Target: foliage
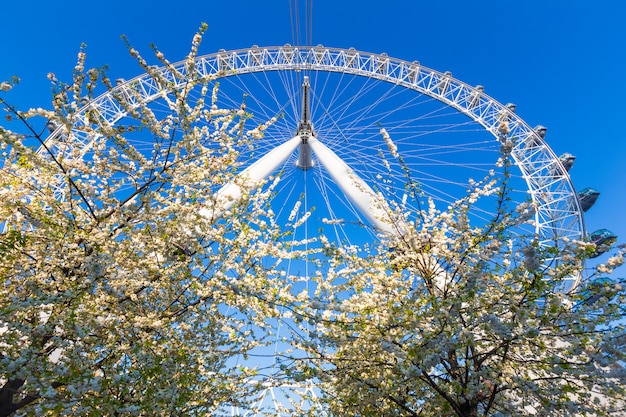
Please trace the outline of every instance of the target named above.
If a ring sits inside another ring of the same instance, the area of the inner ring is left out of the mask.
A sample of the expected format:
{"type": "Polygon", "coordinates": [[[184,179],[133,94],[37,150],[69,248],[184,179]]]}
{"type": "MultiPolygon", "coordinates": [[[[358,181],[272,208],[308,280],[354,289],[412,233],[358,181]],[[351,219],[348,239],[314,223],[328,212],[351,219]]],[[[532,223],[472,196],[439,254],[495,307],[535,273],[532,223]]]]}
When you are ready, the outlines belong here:
{"type": "MultiPolygon", "coordinates": [[[[442,212],[431,205],[415,213],[402,203],[379,207],[391,217],[398,234],[382,236],[378,248],[337,247],[320,235],[321,248],[298,250],[281,238],[287,234],[269,208],[273,184],[260,191],[235,174],[240,164],[238,149],[252,146],[267,124],[247,130],[245,107],[219,110],[213,80],[198,78],[193,67],[204,27],[194,38],[183,74],[155,49],[157,60],[174,78],[151,66],[132,46],[129,51],[161,90],[159,100],[167,105],[164,117],[153,105],[117,91],[102,69],[85,69],[85,51],[80,51],[72,83],[61,83],[52,73],[53,110],[33,109],[21,113],[0,96],[9,123],[18,124],[18,129],[0,128],[0,223],[0,415],[220,415],[230,406],[243,406],[262,385],[250,383],[260,370],[246,367],[246,357],[270,341],[262,328],[277,318],[294,331],[293,348],[280,362],[291,382],[313,381],[323,390],[322,407],[336,416],[438,416],[571,415],[610,416],[625,408],[624,281],[598,280],[566,295],[563,283],[581,273],[586,258],[594,254],[594,245],[586,242],[561,242],[555,247],[542,246],[519,230],[535,214],[530,202],[511,207],[507,178],[510,144],[506,127],[501,130],[504,178],[487,178],[473,185],[468,195],[442,212]],[[294,294],[276,265],[319,250],[327,262],[308,291],[294,294]],[[110,123],[91,105],[99,88],[109,92],[120,112],[116,123],[110,123]],[[470,221],[469,211],[485,196],[496,196],[495,217],[479,225],[470,221]],[[245,193],[238,201],[223,201],[218,189],[234,183],[245,193]]],[[[620,251],[596,271],[606,275],[624,261],[620,251]]],[[[401,160],[390,137],[381,132],[393,156],[401,160]]],[[[3,94],[15,87],[16,79],[0,84],[3,94]]],[[[292,403],[293,414],[307,413],[292,403]]],[[[407,189],[415,188],[407,171],[407,189]]]]}
{"type": "MultiPolygon", "coordinates": [[[[248,382],[256,371],[241,365],[241,358],[266,341],[254,331],[276,312],[271,301],[282,297],[275,285],[274,271],[263,268],[259,260],[267,256],[280,260],[286,253],[276,241],[278,232],[266,210],[266,194],[250,193],[221,216],[206,214],[221,212],[214,192],[233,178],[238,155],[236,146],[249,145],[256,130],[245,131],[246,113],[241,109],[218,109],[215,102],[216,92],[208,88],[210,80],[194,78],[193,63],[204,27],[194,39],[187,61],[187,74],[175,74],[187,82],[184,89],[167,88],[177,80],[166,79],[131,47],[130,52],[166,91],[162,98],[168,105],[168,115],[159,122],[148,102],[139,104],[130,97],[115,97],[124,117],[113,127],[93,111],[78,111],[103,86],[111,92],[114,87],[103,70],[85,68],[85,51],[80,51],[72,83],[64,85],[52,74],[48,75],[53,84],[53,110],[34,109],[20,113],[2,98],[7,118],[26,134],[1,128],[0,220],[3,228],[0,243],[0,416],[18,415],[215,415],[243,402],[257,386],[248,382]],[[127,139],[133,135],[146,137],[147,149],[138,149],[127,139]],[[53,133],[47,141],[37,119],[43,118],[53,133]],[[40,147],[39,153],[27,145],[35,140],[40,147]]],[[[9,91],[15,83],[2,83],[2,91],[9,91]]],[[[170,64],[156,51],[162,65],[170,64]]]]}
{"type": "MultiPolygon", "coordinates": [[[[432,205],[411,217],[399,206],[396,223],[402,232],[388,238],[376,252],[364,257],[329,245],[327,251],[336,253],[335,266],[328,277],[320,278],[319,291],[309,304],[306,314],[316,318],[316,326],[308,333],[316,338],[302,343],[316,367],[312,371],[310,362],[301,366],[304,371],[319,378],[326,389],[324,401],[336,416],[560,416],[615,416],[624,409],[626,383],[625,358],[624,307],[623,281],[605,280],[602,285],[586,285],[576,293],[562,294],[563,282],[582,272],[583,260],[593,252],[593,244],[572,241],[561,247],[540,247],[532,238],[518,235],[519,225],[532,218],[532,204],[510,207],[506,170],[503,179],[487,178],[471,190],[468,196],[441,213],[432,205]],[[485,195],[497,195],[496,217],[482,225],[471,225],[467,211],[485,195]]],[[[621,252],[598,269],[607,272],[623,262],[621,252]]],[[[502,164],[509,165],[505,136],[502,164]]]]}

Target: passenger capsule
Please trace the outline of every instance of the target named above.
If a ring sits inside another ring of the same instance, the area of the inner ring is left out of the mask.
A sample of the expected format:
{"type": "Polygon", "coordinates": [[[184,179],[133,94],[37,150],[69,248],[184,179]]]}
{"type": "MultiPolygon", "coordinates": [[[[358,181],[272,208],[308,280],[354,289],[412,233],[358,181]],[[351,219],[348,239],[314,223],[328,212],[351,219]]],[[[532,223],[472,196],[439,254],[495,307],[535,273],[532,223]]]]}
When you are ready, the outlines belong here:
{"type": "Polygon", "coordinates": [[[593,206],[597,199],[600,193],[592,188],[588,187],[579,191],[577,194],[580,204],[582,211],[585,212],[589,210],[593,206]]]}
{"type": "Polygon", "coordinates": [[[568,152],[562,154],[559,158],[563,166],[566,170],[567,171],[569,171],[573,165],[575,161],[576,157],[570,153],[566,153],[568,152]]]}
{"type": "Polygon", "coordinates": [[[605,253],[609,250],[611,245],[614,244],[617,239],[617,236],[607,229],[599,229],[589,235],[589,240],[595,244],[596,248],[595,252],[591,255],[591,259],[597,257],[605,253]]]}
{"type": "Polygon", "coordinates": [[[616,296],[617,292],[615,284],[615,281],[607,277],[600,277],[590,281],[583,286],[580,293],[584,300],[584,304],[592,304],[599,300],[602,297],[606,297],[606,299],[610,300],[616,296]]]}
{"type": "Polygon", "coordinates": [[[542,125],[539,125],[534,128],[534,129],[537,134],[543,139],[545,137],[547,130],[547,128],[546,127],[542,125]]]}

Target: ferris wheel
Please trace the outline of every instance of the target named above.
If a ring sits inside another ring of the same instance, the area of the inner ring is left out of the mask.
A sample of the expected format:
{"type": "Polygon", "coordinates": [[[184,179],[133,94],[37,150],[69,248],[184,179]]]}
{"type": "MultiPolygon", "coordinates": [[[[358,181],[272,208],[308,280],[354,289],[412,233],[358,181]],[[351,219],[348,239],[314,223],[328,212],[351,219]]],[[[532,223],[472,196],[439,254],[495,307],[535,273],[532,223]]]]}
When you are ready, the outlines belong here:
{"type": "MultiPolygon", "coordinates": [[[[337,245],[364,246],[376,241],[382,233],[396,233],[381,211],[379,201],[394,205],[402,202],[416,211],[430,198],[441,211],[465,194],[472,180],[478,181],[497,169],[504,122],[508,137],[515,138],[511,154],[515,167],[510,183],[512,201],[531,201],[535,208],[534,218],[525,231],[535,236],[538,243],[547,246],[584,238],[583,210],[564,163],[544,141],[545,128],[531,127],[516,114],[514,104],[503,105],[487,95],[481,86],[472,87],[452,77],[451,73],[433,70],[418,63],[356,50],[285,45],[281,47],[258,47],[217,53],[195,58],[194,75],[218,85],[217,102],[220,108],[239,108],[243,104],[253,126],[266,124],[268,120],[274,120],[251,146],[239,148],[238,180],[211,192],[229,202],[222,207],[224,211],[241,196],[241,184],[253,186],[273,177],[280,177],[271,205],[277,220],[293,229],[289,239],[314,243],[316,234],[332,237],[337,245]],[[407,180],[416,188],[415,201],[406,203],[407,180]],[[384,140],[387,133],[398,150],[391,151],[384,140]]],[[[120,82],[113,90],[87,103],[78,112],[73,128],[74,146],[88,149],[94,139],[82,127],[93,123],[93,113],[110,125],[123,125],[128,115],[120,100],[133,107],[149,106],[155,114],[164,116],[170,111],[165,99],[169,92],[186,88],[186,64],[182,62],[157,69],[161,82],[149,74],[120,82]]],[[[266,386],[250,410],[232,410],[232,415],[259,415],[293,395],[272,383],[272,372],[279,372],[275,359],[269,359],[266,386]]],[[[321,264],[304,259],[281,267],[287,269],[287,275],[302,277],[294,286],[306,288],[309,278],[318,272],[321,264]]],[[[266,348],[277,355],[288,346],[285,325],[279,320],[271,325],[278,341],[266,348]]],[[[489,204],[477,204],[471,212],[476,222],[487,221],[494,215],[489,204]]],[[[49,147],[60,146],[61,129],[56,129],[47,140],[49,147]]],[[[130,134],[139,148],[151,139],[130,134]]],[[[577,286],[579,277],[572,277],[563,290],[569,291],[577,286]]],[[[297,387],[306,391],[309,398],[316,395],[314,387],[297,387]]]]}

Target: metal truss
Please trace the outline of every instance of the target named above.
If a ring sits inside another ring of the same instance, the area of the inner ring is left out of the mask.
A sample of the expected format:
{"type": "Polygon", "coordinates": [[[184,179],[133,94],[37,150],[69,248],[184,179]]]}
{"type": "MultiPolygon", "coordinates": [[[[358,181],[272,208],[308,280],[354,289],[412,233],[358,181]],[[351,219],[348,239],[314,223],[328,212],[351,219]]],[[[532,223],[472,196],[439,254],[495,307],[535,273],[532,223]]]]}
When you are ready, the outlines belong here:
{"type": "MultiPolygon", "coordinates": [[[[536,207],[535,222],[537,240],[541,245],[552,246],[584,238],[585,232],[582,210],[574,188],[566,169],[544,140],[540,131],[532,128],[514,113],[514,107],[501,104],[486,94],[481,86],[472,87],[456,79],[448,72],[439,72],[423,66],[417,62],[410,62],[392,58],[384,54],[376,54],[347,49],[317,47],[299,47],[287,45],[280,47],[252,48],[220,52],[195,58],[192,62],[184,61],[152,70],[153,74],[148,73],[120,83],[110,91],[85,104],[74,116],[73,129],[69,134],[61,127],[57,128],[46,141],[47,148],[58,154],[70,153],[77,148],[90,149],[99,125],[111,126],[127,115],[127,108],[137,108],[160,98],[164,92],[183,88],[191,81],[209,80],[267,71],[283,71],[334,72],[359,76],[394,84],[413,90],[437,100],[458,111],[480,125],[499,142],[512,141],[511,154],[527,185],[529,195],[536,207]]],[[[274,387],[266,387],[258,399],[258,404],[247,410],[231,409],[232,415],[257,415],[269,400],[276,408],[285,401],[277,400],[274,387]]],[[[572,277],[565,290],[575,289],[580,279],[572,277]]],[[[298,138],[294,138],[294,149],[298,138]]]]}
{"type": "MultiPolygon", "coordinates": [[[[337,72],[362,76],[399,85],[436,99],[466,115],[493,135],[495,140],[502,140],[504,130],[507,138],[514,142],[512,156],[527,183],[530,196],[536,207],[536,230],[538,241],[544,245],[556,245],[564,239],[575,240],[583,238],[585,233],[582,211],[570,178],[559,159],[543,139],[541,134],[515,114],[512,107],[504,105],[485,94],[482,86],[472,87],[452,77],[449,72],[440,72],[423,66],[418,63],[391,58],[385,54],[375,54],[349,49],[326,48],[322,46],[300,47],[286,45],[281,47],[253,48],[220,52],[196,58],[192,65],[184,61],[157,70],[159,78],[145,74],[120,84],[111,91],[91,101],[77,113],[71,145],[88,148],[93,139],[81,126],[106,123],[112,125],[126,114],[122,100],[132,107],[158,99],[164,91],[181,88],[191,79],[212,79],[265,71],[320,71],[337,72]]],[[[61,152],[67,151],[67,139],[58,128],[47,140],[47,146],[61,152]]]]}

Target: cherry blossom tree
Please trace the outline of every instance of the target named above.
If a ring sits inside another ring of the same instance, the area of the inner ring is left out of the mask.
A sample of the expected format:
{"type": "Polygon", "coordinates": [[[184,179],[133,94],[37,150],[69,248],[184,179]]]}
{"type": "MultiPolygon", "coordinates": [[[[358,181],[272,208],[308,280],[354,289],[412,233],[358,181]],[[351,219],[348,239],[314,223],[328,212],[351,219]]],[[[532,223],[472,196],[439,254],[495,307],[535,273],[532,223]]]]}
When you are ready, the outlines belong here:
{"type": "MultiPolygon", "coordinates": [[[[193,40],[183,75],[156,49],[156,61],[185,82],[184,88],[163,88],[168,116],[157,118],[152,107],[117,94],[104,69],[86,69],[84,50],[79,53],[72,83],[59,82],[53,73],[53,109],[17,110],[0,94],[8,126],[0,128],[0,415],[221,415],[231,406],[244,405],[262,385],[252,383],[258,370],[247,366],[245,358],[268,341],[263,329],[268,320],[290,313],[295,349],[280,361],[287,378],[315,381],[323,391],[321,408],[336,416],[441,416],[568,415],[613,416],[624,408],[626,387],[623,280],[587,281],[574,292],[563,293],[564,282],[582,272],[585,260],[597,249],[589,242],[561,242],[557,248],[539,244],[518,227],[534,216],[530,202],[514,206],[508,197],[507,168],[502,178],[488,177],[444,212],[431,205],[416,213],[402,205],[381,204],[381,212],[388,212],[398,234],[381,236],[380,245],[367,251],[335,246],[320,235],[327,266],[308,293],[291,294],[275,264],[311,253],[283,245],[285,231],[277,225],[268,203],[272,195],[272,184],[261,191],[235,174],[240,163],[237,149],[251,146],[266,126],[248,126],[245,106],[226,110],[217,107],[218,91],[209,79],[194,78],[194,64],[204,27],[193,40]],[[114,127],[93,111],[80,111],[103,87],[112,93],[125,116],[114,127]],[[470,221],[470,209],[486,196],[495,196],[495,217],[478,225],[470,221]],[[223,186],[235,184],[243,194],[234,201],[224,201],[223,186]],[[131,139],[146,138],[142,149],[131,139]]],[[[174,84],[129,45],[130,52],[159,85],[174,84]]],[[[620,250],[596,271],[606,275],[624,261],[620,250]]],[[[508,138],[503,134],[502,166],[509,166],[508,138]]],[[[0,84],[3,94],[14,88],[14,80],[0,84]]],[[[394,156],[392,138],[381,132],[394,156]]],[[[294,415],[308,412],[293,407],[294,415]]]]}
{"type": "MultiPolygon", "coordinates": [[[[21,112],[0,96],[8,123],[0,129],[0,227],[0,415],[216,415],[245,401],[259,386],[249,382],[257,371],[243,365],[241,359],[266,340],[257,332],[267,318],[276,314],[276,302],[283,294],[276,271],[264,268],[261,259],[291,256],[282,248],[266,202],[269,194],[249,190],[242,184],[243,196],[226,211],[216,192],[224,184],[236,182],[233,169],[238,163],[237,146],[250,144],[259,129],[247,125],[245,109],[218,109],[215,102],[218,91],[208,87],[211,80],[192,78],[194,61],[205,27],[194,38],[187,60],[187,87],[163,94],[170,113],[158,123],[149,105],[134,106],[122,97],[116,97],[127,116],[113,127],[91,112],[82,114],[90,119],[78,133],[75,128],[81,105],[93,99],[99,88],[114,89],[103,69],[85,69],[85,51],[80,51],[72,82],[63,83],[50,73],[54,93],[52,110],[36,109],[21,112]],[[140,149],[130,144],[130,135],[145,135],[148,149],[140,149]],[[88,146],[79,146],[78,134],[91,140],[88,146]],[[41,119],[56,136],[50,141],[41,119]],[[190,90],[199,92],[192,100],[190,90]]],[[[130,47],[141,66],[160,84],[171,83],[130,47]]],[[[1,91],[7,93],[16,83],[2,82],[1,91]]],[[[161,65],[170,65],[160,52],[156,51],[161,65]]]]}
{"type": "MultiPolygon", "coordinates": [[[[325,389],[324,403],[336,416],[610,416],[623,415],[626,385],[624,362],[626,351],[624,281],[619,279],[588,280],[575,291],[563,294],[564,282],[583,272],[583,261],[593,254],[595,246],[587,242],[565,242],[559,247],[540,246],[533,237],[520,234],[520,225],[533,219],[532,203],[513,204],[508,197],[508,168],[502,178],[490,177],[475,185],[467,196],[441,213],[432,203],[419,213],[409,213],[403,206],[391,207],[399,233],[385,238],[377,250],[364,257],[360,252],[328,245],[326,251],[335,255],[328,276],[319,277],[318,290],[301,314],[316,324],[301,343],[311,359],[300,364],[299,375],[317,378],[325,389]],[[481,224],[472,224],[469,214],[471,207],[489,195],[495,196],[495,217],[481,224]]],[[[608,274],[624,261],[620,250],[596,271],[608,274]]],[[[502,165],[510,165],[506,144],[509,139],[502,136],[503,148],[502,165]]]]}

